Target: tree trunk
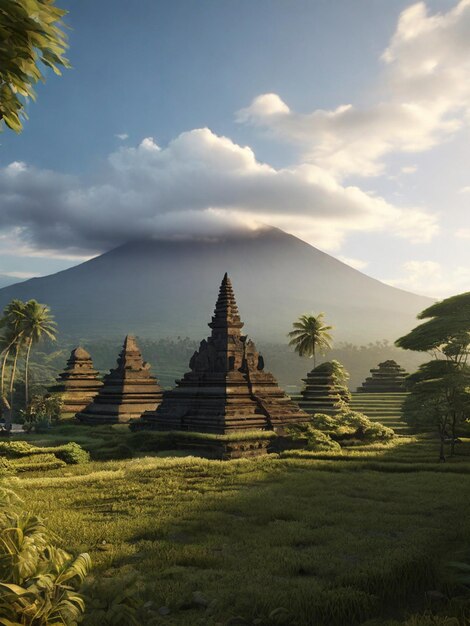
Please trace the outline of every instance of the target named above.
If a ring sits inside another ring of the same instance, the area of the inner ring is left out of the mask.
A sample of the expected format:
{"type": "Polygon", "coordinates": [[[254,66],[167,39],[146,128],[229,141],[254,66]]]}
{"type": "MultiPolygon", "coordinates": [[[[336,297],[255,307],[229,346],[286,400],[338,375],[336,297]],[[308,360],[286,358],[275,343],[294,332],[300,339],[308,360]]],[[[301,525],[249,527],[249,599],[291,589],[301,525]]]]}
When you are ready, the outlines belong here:
{"type": "Polygon", "coordinates": [[[29,408],[28,407],[29,401],[29,361],[32,344],[32,339],[30,339],[29,344],[27,350],[25,364],[25,409],[29,408]]]}
{"type": "Polygon", "coordinates": [[[20,342],[16,346],[15,355],[12,370],[10,384],[10,409],[8,417],[8,422],[6,419],[5,427],[8,432],[10,432],[12,423],[13,414],[14,398],[13,399],[14,393],[14,384],[16,373],[17,364],[20,348],[20,342]]]}
{"type": "Polygon", "coordinates": [[[1,370],[1,379],[0,394],[3,399],[4,393],[4,387],[6,366],[7,360],[9,356],[12,345],[11,343],[10,346],[7,348],[5,353],[3,359],[1,370]]]}
{"type": "Polygon", "coordinates": [[[445,443],[444,435],[442,432],[440,435],[440,447],[439,460],[440,462],[444,462],[446,461],[444,447],[444,441],[445,443]]]}
{"type": "Polygon", "coordinates": [[[455,412],[452,415],[451,434],[452,440],[451,438],[450,447],[450,456],[454,456],[455,448],[456,431],[457,421],[457,416],[455,412]]]}

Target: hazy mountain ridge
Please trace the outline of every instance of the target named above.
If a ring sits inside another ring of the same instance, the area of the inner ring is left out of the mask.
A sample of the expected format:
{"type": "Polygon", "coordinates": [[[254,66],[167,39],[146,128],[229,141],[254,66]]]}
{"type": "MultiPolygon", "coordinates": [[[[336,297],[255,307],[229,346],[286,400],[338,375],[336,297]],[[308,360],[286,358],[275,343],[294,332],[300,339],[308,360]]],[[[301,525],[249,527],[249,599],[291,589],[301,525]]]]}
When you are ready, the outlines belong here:
{"type": "Polygon", "coordinates": [[[117,337],[129,332],[149,337],[186,336],[202,339],[207,333],[207,323],[210,319],[223,273],[227,270],[231,276],[246,333],[266,341],[285,341],[293,320],[303,313],[324,311],[328,322],[335,326],[335,339],[356,342],[395,339],[416,324],[416,315],[433,300],[391,287],[367,276],[297,238],[272,228],[213,241],[149,241],[128,243],[74,267],[46,277],[32,279],[0,289],[0,307],[4,306],[13,298],[35,298],[50,305],[62,332],[72,337],[117,337]]]}

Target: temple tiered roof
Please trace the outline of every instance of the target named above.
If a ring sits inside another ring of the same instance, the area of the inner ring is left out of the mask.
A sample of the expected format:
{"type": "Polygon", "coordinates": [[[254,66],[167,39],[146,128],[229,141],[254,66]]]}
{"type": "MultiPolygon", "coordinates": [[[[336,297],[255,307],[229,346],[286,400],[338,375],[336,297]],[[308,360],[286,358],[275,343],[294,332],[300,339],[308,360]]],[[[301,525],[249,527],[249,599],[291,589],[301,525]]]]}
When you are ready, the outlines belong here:
{"type": "Polygon", "coordinates": [[[264,371],[264,362],[252,340],[241,334],[242,324],[230,280],[226,273],[221,284],[214,314],[210,323],[211,335],[200,343],[199,350],[194,353],[189,364],[190,369],[171,391],[165,393],[164,399],[156,411],[146,412],[142,417],[142,426],[165,430],[182,430],[221,434],[236,431],[257,429],[282,431],[283,426],[293,422],[306,421],[308,417],[279,387],[273,375],[264,371]]]}
{"type": "Polygon", "coordinates": [[[97,394],[103,383],[99,379],[99,373],[94,369],[91,357],[87,351],[81,347],[77,347],[71,353],[64,371],[58,376],[56,384],[49,388],[49,392],[60,395],[63,402],[62,414],[75,414],[85,408],[97,394]]]}
{"type": "Polygon", "coordinates": [[[404,382],[408,372],[393,360],[388,360],[379,364],[378,367],[370,370],[371,376],[367,377],[362,386],[358,388],[358,392],[375,393],[380,393],[403,392],[405,388],[404,382]]]}
{"type": "Polygon", "coordinates": [[[305,386],[301,393],[303,398],[299,401],[300,407],[308,413],[312,414],[319,413],[330,415],[335,415],[340,413],[341,409],[348,405],[350,400],[350,394],[346,386],[338,380],[335,365],[336,362],[325,362],[310,371],[303,380],[305,386]]]}
{"type": "Polygon", "coordinates": [[[133,336],[129,335],[125,339],[123,348],[117,361],[117,367],[111,370],[103,379],[103,385],[98,394],[90,404],[76,416],[81,420],[87,423],[107,423],[128,422],[139,418],[144,411],[155,409],[161,401],[162,391],[155,378],[150,371],[150,365],[143,361],[141,353],[133,336]]]}

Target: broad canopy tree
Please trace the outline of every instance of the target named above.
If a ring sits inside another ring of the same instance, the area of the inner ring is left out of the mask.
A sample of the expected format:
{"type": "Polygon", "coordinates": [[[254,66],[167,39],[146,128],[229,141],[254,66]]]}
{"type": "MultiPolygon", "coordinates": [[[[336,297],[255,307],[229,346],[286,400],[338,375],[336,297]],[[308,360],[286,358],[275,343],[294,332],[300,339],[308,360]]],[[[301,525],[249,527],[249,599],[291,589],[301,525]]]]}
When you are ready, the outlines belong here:
{"type": "Polygon", "coordinates": [[[60,67],[71,67],[64,54],[68,46],[62,19],[66,11],[55,6],[55,0],[0,0],[0,119],[11,129],[20,133],[23,127],[22,119],[27,117],[24,109],[26,99],[35,99],[34,85],[40,80],[44,82],[43,66],[51,68],[56,74],[61,74],[60,67]]]}
{"type": "Polygon", "coordinates": [[[404,405],[404,416],[408,421],[416,426],[434,425],[437,429],[441,443],[440,458],[444,461],[444,441],[449,435],[451,439],[451,450],[453,454],[458,425],[467,420],[470,414],[470,368],[467,363],[470,351],[470,291],[433,304],[422,312],[417,318],[425,321],[405,336],[396,341],[396,345],[400,348],[422,352],[429,352],[435,359],[422,365],[416,373],[408,377],[407,383],[411,393],[404,405]]]}

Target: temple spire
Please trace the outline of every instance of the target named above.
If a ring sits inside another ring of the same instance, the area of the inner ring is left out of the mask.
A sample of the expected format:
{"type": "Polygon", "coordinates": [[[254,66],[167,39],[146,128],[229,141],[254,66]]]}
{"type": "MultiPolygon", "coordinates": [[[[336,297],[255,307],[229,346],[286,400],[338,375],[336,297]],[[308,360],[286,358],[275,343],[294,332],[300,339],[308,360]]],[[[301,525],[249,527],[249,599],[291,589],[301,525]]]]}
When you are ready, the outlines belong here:
{"type": "Polygon", "coordinates": [[[245,325],[241,321],[231,281],[226,272],[219,289],[219,293],[212,319],[208,326],[213,329],[212,336],[220,335],[221,332],[240,335],[240,330],[245,325]]]}

